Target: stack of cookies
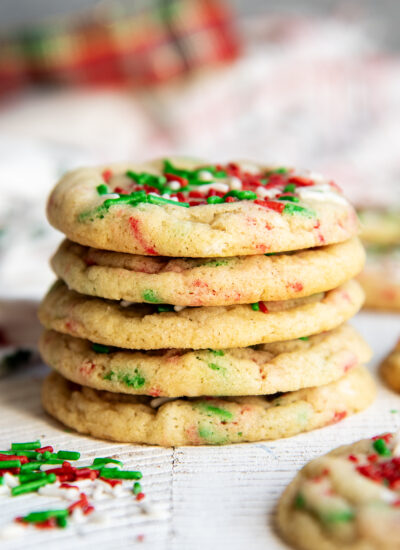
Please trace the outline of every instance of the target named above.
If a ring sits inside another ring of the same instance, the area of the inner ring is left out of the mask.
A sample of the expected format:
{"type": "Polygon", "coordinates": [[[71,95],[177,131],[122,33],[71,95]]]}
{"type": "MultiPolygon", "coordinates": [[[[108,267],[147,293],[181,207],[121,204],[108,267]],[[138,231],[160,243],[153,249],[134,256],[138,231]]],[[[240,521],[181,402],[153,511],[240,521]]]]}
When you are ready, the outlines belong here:
{"type": "Polygon", "coordinates": [[[360,208],[359,213],[362,224],[362,238],[366,247],[367,255],[367,262],[365,268],[358,278],[366,294],[365,307],[368,308],[387,311],[400,312],[400,206],[394,208],[386,209],[360,208]]]}
{"type": "Polygon", "coordinates": [[[43,358],[54,370],[43,384],[43,406],[50,414],[77,431],[116,441],[165,445],[205,445],[276,439],[332,424],[368,406],[374,398],[374,383],[362,364],[370,358],[369,348],[353,328],[345,324],[361,307],[364,293],[353,278],[363,267],[365,253],[357,238],[358,224],[354,210],[334,183],[314,174],[244,163],[213,165],[182,159],[167,159],[144,164],[82,169],[67,174],[54,189],[48,203],[49,222],[67,236],[51,261],[58,279],[42,302],[39,317],[46,330],[39,344],[43,358]]]}

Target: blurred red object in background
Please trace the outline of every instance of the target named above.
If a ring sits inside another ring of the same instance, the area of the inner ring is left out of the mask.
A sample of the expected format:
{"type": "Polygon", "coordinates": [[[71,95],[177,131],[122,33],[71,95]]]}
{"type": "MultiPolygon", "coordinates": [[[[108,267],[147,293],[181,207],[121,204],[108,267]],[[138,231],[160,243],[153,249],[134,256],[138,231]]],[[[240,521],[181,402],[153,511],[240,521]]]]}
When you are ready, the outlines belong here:
{"type": "Polygon", "coordinates": [[[239,40],[230,6],[220,0],[174,0],[169,2],[160,1],[157,6],[138,13],[124,16],[109,14],[100,16],[96,11],[81,18],[63,17],[24,31],[12,37],[3,37],[0,52],[0,93],[8,93],[31,83],[60,83],[72,85],[115,85],[146,86],[160,83],[200,68],[229,61],[236,58],[240,49],[239,40]]]}

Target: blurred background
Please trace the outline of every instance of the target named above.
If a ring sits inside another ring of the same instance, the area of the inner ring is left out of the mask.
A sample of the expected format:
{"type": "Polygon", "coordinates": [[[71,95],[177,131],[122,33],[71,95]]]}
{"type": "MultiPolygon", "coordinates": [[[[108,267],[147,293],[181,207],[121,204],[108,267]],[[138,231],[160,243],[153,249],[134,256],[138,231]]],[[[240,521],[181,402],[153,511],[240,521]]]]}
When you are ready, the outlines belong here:
{"type": "Polygon", "coordinates": [[[0,0],[0,296],[40,297],[53,277],[46,263],[60,236],[48,226],[44,214],[46,194],[63,171],[84,164],[106,163],[121,160],[137,160],[176,153],[222,161],[243,158],[308,168],[330,174],[359,206],[391,208],[400,201],[400,35],[398,31],[400,4],[397,0],[366,1],[310,0],[129,0],[0,0]]]}

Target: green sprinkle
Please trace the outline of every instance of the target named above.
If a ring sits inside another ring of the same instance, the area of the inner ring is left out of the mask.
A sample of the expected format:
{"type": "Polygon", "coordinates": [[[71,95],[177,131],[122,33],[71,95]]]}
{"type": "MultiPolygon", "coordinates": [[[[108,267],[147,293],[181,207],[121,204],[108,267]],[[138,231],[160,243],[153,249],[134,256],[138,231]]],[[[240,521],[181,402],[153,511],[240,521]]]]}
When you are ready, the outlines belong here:
{"type": "Polygon", "coordinates": [[[66,518],[69,514],[68,509],[62,509],[58,510],[51,510],[35,512],[29,513],[27,516],[23,517],[23,520],[30,523],[34,523],[43,522],[51,518],[66,518]]]}
{"type": "Polygon", "coordinates": [[[258,302],[251,304],[251,307],[253,311],[259,311],[260,309],[260,307],[258,302]]]}
{"type": "Polygon", "coordinates": [[[47,474],[44,472],[39,472],[23,473],[18,476],[21,484],[40,479],[44,479],[47,478],[47,474]]]}
{"type": "Polygon", "coordinates": [[[394,409],[393,409],[389,411],[391,412],[390,413],[394,414],[398,413],[398,410],[394,409]]]}
{"type": "Polygon", "coordinates": [[[270,253],[266,253],[263,255],[268,256],[272,256],[278,254],[273,252],[272,252],[270,253]]]}
{"type": "Polygon", "coordinates": [[[142,487],[140,483],[139,482],[135,482],[133,486],[133,491],[134,495],[136,495],[142,492],[142,487]]]}
{"type": "Polygon", "coordinates": [[[150,289],[146,289],[142,294],[142,298],[147,302],[152,303],[160,303],[161,301],[157,295],[154,290],[150,289]]]}
{"type": "Polygon", "coordinates": [[[283,212],[291,215],[296,214],[302,215],[309,218],[317,216],[316,215],[316,214],[313,210],[300,206],[296,204],[289,203],[285,205],[283,212]]]}
{"type": "Polygon", "coordinates": [[[17,456],[24,456],[28,458],[34,458],[34,460],[37,456],[39,454],[35,451],[25,450],[27,451],[19,451],[9,452],[9,454],[13,454],[17,456]]]}
{"type": "Polygon", "coordinates": [[[247,190],[232,190],[230,191],[224,195],[224,199],[231,196],[236,198],[240,200],[252,200],[257,199],[257,195],[255,192],[247,190]]]}
{"type": "Polygon", "coordinates": [[[198,432],[199,436],[208,442],[216,445],[223,444],[227,442],[227,438],[225,434],[224,435],[220,435],[208,426],[202,425],[201,424],[198,428],[198,432]]]}
{"type": "Polygon", "coordinates": [[[103,376],[103,380],[112,380],[115,374],[114,371],[110,370],[112,371],[110,371],[103,376]]]}
{"type": "Polygon", "coordinates": [[[105,184],[101,184],[97,186],[96,189],[99,195],[104,195],[109,193],[110,192],[108,186],[105,184]]]}
{"type": "Polygon", "coordinates": [[[124,471],[117,468],[105,468],[107,467],[101,469],[100,473],[100,477],[104,477],[108,479],[125,479],[140,480],[142,477],[142,473],[139,471],[124,471]]]}
{"type": "Polygon", "coordinates": [[[179,206],[189,208],[189,203],[176,201],[159,196],[147,194],[147,201],[151,204],[159,205],[166,204],[170,204],[175,206],[179,206]]]}
{"type": "Polygon", "coordinates": [[[212,353],[213,355],[218,356],[224,356],[225,354],[226,353],[222,350],[217,350],[209,349],[208,351],[212,353]]]}
{"type": "Polygon", "coordinates": [[[57,523],[58,527],[62,528],[66,528],[68,524],[67,516],[56,517],[57,521],[57,523]]]}
{"type": "Polygon", "coordinates": [[[21,463],[20,460],[3,460],[5,461],[0,461],[0,470],[4,469],[15,468],[19,468],[21,467],[21,463]]]}
{"type": "Polygon", "coordinates": [[[321,516],[321,518],[324,522],[329,523],[347,522],[353,520],[355,516],[354,512],[351,510],[341,510],[337,511],[333,511],[324,513],[321,516]]]}
{"type": "Polygon", "coordinates": [[[33,470],[39,470],[43,463],[41,462],[37,462],[33,461],[35,462],[31,462],[24,464],[21,465],[20,473],[23,473],[30,472],[33,470]]]}
{"type": "Polygon", "coordinates": [[[240,438],[241,436],[242,438],[243,434],[242,432],[238,432],[237,434],[240,438]]]}
{"type": "Polygon", "coordinates": [[[125,374],[120,377],[120,380],[126,385],[133,388],[138,389],[142,387],[145,384],[146,380],[143,376],[139,371],[138,368],[136,368],[133,375],[131,374],[125,374]]]}
{"type": "Polygon", "coordinates": [[[174,307],[173,305],[165,304],[166,305],[161,305],[157,306],[157,312],[160,313],[174,311],[174,307]]]}
{"type": "Polygon", "coordinates": [[[51,459],[46,460],[42,462],[42,464],[55,465],[63,464],[64,460],[62,459],[51,458],[51,459]]]}
{"type": "Polygon", "coordinates": [[[108,457],[98,457],[100,458],[95,458],[93,462],[93,465],[99,465],[97,466],[104,465],[110,463],[116,464],[121,466],[122,468],[123,466],[123,462],[119,461],[119,460],[108,457]]]}
{"type": "Polygon", "coordinates": [[[305,507],[306,503],[304,496],[300,492],[295,496],[294,503],[294,507],[297,509],[302,509],[305,507]]]}
{"type": "Polygon", "coordinates": [[[19,443],[12,443],[11,448],[13,450],[34,450],[41,447],[41,444],[39,440],[36,440],[38,441],[19,443]]]}
{"type": "Polygon", "coordinates": [[[229,411],[225,409],[205,403],[200,403],[198,406],[205,412],[218,416],[224,419],[225,420],[230,420],[233,418],[233,414],[229,411]]]}
{"type": "Polygon", "coordinates": [[[22,484],[11,489],[11,496],[17,496],[26,493],[36,491],[41,487],[46,485],[50,483],[54,483],[56,480],[56,475],[52,473],[47,475],[45,479],[40,479],[26,483],[22,484]]]}
{"type": "Polygon", "coordinates": [[[283,188],[283,193],[294,193],[296,190],[296,184],[292,183],[287,185],[286,185],[284,189],[283,188]]]}
{"type": "Polygon", "coordinates": [[[281,168],[278,168],[271,173],[282,174],[286,174],[288,171],[288,169],[284,167],[279,167],[281,168]]]}
{"type": "Polygon", "coordinates": [[[213,370],[220,371],[225,371],[225,368],[218,365],[214,363],[208,363],[208,367],[213,370]]]}
{"type": "Polygon", "coordinates": [[[299,202],[299,198],[295,196],[289,195],[285,196],[282,196],[278,198],[278,200],[283,201],[288,201],[292,202],[297,203],[299,202]]]}
{"type": "Polygon", "coordinates": [[[68,460],[78,460],[80,457],[80,452],[59,450],[57,453],[57,457],[61,459],[68,460]]]}
{"type": "Polygon", "coordinates": [[[310,340],[309,339],[309,337],[307,336],[303,336],[305,337],[299,337],[299,340],[306,341],[310,340]]]}
{"type": "Polygon", "coordinates": [[[98,353],[105,354],[107,354],[111,352],[110,348],[111,347],[96,343],[93,343],[92,346],[92,350],[98,353]]]}
{"type": "Polygon", "coordinates": [[[211,196],[206,199],[208,204],[217,204],[224,203],[224,199],[222,197],[216,196],[211,196]]]}
{"type": "Polygon", "coordinates": [[[38,461],[44,462],[51,458],[55,458],[56,456],[55,454],[48,451],[46,451],[42,453],[36,453],[35,459],[38,461]]]}
{"type": "Polygon", "coordinates": [[[376,439],[373,443],[373,447],[379,455],[388,457],[392,454],[389,448],[388,448],[384,439],[376,439]]]}

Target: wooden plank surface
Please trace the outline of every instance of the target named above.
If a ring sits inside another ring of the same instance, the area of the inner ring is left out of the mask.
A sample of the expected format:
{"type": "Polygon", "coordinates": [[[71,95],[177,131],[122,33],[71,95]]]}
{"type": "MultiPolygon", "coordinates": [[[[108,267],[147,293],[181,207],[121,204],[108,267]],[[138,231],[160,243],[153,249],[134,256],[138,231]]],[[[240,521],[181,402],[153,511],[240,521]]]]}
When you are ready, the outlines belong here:
{"type": "MultiPolygon", "coordinates": [[[[130,495],[97,502],[95,508],[109,516],[109,523],[74,525],[65,530],[29,532],[29,539],[22,537],[0,541],[1,550],[38,549],[45,544],[58,550],[94,547],[98,550],[116,548],[139,548],[145,550],[201,550],[208,544],[232,550],[282,550],[285,546],[274,533],[273,512],[280,494],[295,473],[305,462],[341,444],[384,431],[397,429],[400,425],[400,397],[379,385],[379,398],[368,411],[347,419],[340,424],[285,440],[233,446],[165,449],[155,447],[120,445],[96,440],[69,432],[42,412],[40,401],[40,383],[47,370],[45,366],[38,366],[8,377],[0,381],[0,448],[7,448],[10,442],[38,438],[45,444],[51,442],[60,448],[81,450],[82,456],[81,462],[86,463],[94,456],[119,455],[127,467],[142,470],[146,506],[138,504],[130,495]]],[[[400,334],[400,316],[364,313],[357,316],[354,322],[375,350],[372,371],[400,334]]],[[[60,501],[45,496],[27,495],[12,499],[0,494],[0,530],[15,517],[36,509],[60,506],[60,501]]]]}

